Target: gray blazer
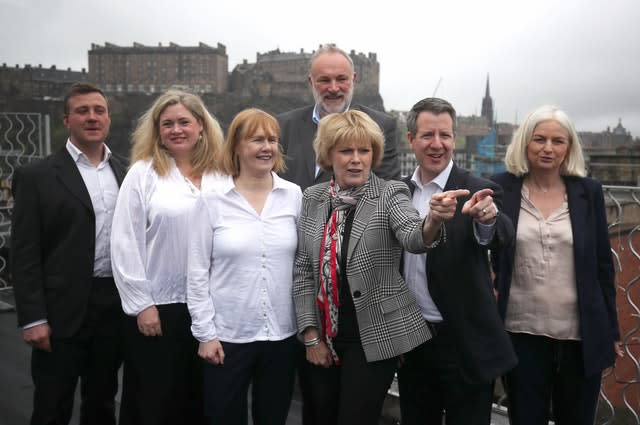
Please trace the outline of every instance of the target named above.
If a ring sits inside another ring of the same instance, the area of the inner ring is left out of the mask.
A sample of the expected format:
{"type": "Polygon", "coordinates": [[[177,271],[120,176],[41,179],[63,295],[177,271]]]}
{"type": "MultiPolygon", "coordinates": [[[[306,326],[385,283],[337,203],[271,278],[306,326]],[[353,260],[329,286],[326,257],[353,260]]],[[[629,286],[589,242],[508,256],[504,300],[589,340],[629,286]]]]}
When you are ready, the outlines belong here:
{"type": "MultiPolygon", "coordinates": [[[[346,273],[355,307],[362,345],[368,362],[391,358],[409,351],[432,337],[413,295],[399,272],[402,248],[412,252],[426,252],[422,237],[422,219],[412,206],[408,188],[402,182],[382,180],[371,173],[367,189],[357,204],[347,250],[346,273]]],[[[304,192],[302,209],[298,224],[298,248],[295,259],[293,292],[298,328],[300,332],[311,326],[321,329],[321,317],[316,302],[319,287],[321,238],[330,209],[327,183],[322,183],[309,188],[304,192]]]]}

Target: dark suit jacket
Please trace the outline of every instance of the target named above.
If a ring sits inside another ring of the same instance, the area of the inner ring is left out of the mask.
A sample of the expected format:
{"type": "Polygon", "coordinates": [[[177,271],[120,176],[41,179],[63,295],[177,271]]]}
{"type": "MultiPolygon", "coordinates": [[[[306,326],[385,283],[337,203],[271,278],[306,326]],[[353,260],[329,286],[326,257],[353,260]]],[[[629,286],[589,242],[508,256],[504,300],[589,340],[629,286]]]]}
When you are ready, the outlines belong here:
{"type": "MultiPolygon", "coordinates": [[[[316,179],[315,174],[315,152],[313,148],[313,141],[315,137],[317,126],[312,120],[313,106],[308,106],[281,114],[277,117],[281,130],[281,143],[286,160],[287,170],[280,174],[283,178],[299,185],[303,191],[308,187],[319,182],[328,181],[332,175],[321,170],[316,179]]],[[[361,105],[355,105],[351,108],[366,112],[381,128],[385,137],[384,155],[381,163],[374,171],[378,177],[385,179],[400,179],[400,166],[397,149],[398,139],[396,119],[386,114],[361,105]]]]}
{"type": "MultiPolygon", "coordinates": [[[[14,202],[11,243],[12,274],[19,327],[43,319],[48,320],[54,337],[70,337],[80,328],[85,316],[93,277],[95,246],[95,217],[90,197],[78,168],[65,147],[50,156],[17,169],[14,174],[12,187],[14,202]]],[[[110,162],[118,183],[122,182],[126,169],[125,162],[112,155],[110,162]]]]}
{"type": "MultiPolygon", "coordinates": [[[[427,276],[429,292],[445,321],[458,342],[458,364],[463,375],[470,382],[486,383],[505,373],[517,364],[516,356],[497,309],[490,272],[487,248],[478,244],[473,231],[473,220],[470,216],[461,214],[462,206],[470,197],[459,197],[457,205],[457,210],[453,219],[445,223],[447,240],[428,252],[427,259],[427,276]]],[[[488,180],[473,176],[469,171],[458,168],[455,163],[444,190],[468,189],[472,194],[481,189],[489,187],[494,190],[493,198],[498,210],[501,210],[502,192],[498,186],[488,180]]],[[[488,247],[492,250],[498,250],[511,243],[514,235],[514,230],[510,220],[501,213],[497,219],[494,238],[488,247]]],[[[405,181],[413,193],[415,187],[408,177],[405,181]]]]}
{"type": "MultiPolygon", "coordinates": [[[[576,177],[564,177],[573,237],[573,244],[581,337],[583,344],[584,369],[587,376],[599,373],[605,368],[613,364],[615,357],[613,346],[614,341],[620,340],[615,302],[614,271],[610,245],[604,200],[601,184],[593,179],[576,177]]],[[[504,318],[507,309],[515,251],[515,243],[508,249],[493,258],[494,267],[497,274],[496,285],[499,295],[499,311],[504,318]]],[[[503,213],[510,217],[517,230],[523,180],[510,173],[501,173],[491,178],[504,188],[503,213]]]]}
{"type": "MultiPolygon", "coordinates": [[[[432,336],[422,317],[414,297],[401,275],[399,265],[402,247],[414,252],[426,251],[422,237],[422,220],[410,203],[409,193],[405,185],[399,182],[381,180],[372,174],[369,181],[369,186],[357,204],[348,242],[346,264],[346,274],[355,307],[361,340],[366,359],[370,362],[394,357],[406,352],[428,340],[432,336]]],[[[327,182],[313,186],[304,192],[302,209],[298,224],[298,246],[294,268],[294,301],[299,332],[311,326],[321,329],[321,317],[316,301],[319,287],[321,242],[330,207],[327,182]]]]}

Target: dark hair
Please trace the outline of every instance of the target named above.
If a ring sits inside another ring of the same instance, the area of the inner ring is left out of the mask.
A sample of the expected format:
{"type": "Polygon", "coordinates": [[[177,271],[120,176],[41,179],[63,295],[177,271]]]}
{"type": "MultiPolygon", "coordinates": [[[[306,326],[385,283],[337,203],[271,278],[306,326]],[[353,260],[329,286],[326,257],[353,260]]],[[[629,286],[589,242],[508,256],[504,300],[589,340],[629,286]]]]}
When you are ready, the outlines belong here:
{"type": "Polygon", "coordinates": [[[107,104],[107,108],[109,105],[108,100],[104,93],[101,89],[91,83],[79,82],[72,84],[69,88],[65,93],[64,98],[64,114],[65,116],[69,114],[69,99],[77,95],[92,93],[99,93],[105,100],[107,104]]]}
{"type": "Polygon", "coordinates": [[[447,101],[443,99],[431,97],[423,99],[418,102],[412,107],[407,116],[406,121],[407,129],[409,133],[415,136],[417,129],[417,125],[416,123],[418,115],[422,112],[430,112],[436,115],[446,113],[450,115],[452,119],[453,125],[452,129],[455,134],[456,130],[456,112],[453,106],[447,101]]]}

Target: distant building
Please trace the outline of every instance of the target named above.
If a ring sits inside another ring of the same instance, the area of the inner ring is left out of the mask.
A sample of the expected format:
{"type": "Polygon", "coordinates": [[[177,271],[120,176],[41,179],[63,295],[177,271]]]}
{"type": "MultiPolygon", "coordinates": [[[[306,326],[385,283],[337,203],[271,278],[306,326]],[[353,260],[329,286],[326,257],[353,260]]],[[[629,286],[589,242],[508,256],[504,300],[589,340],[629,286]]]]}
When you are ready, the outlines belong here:
{"type": "Polygon", "coordinates": [[[135,42],[132,47],[123,47],[110,43],[103,45],[93,44],[88,52],[89,62],[89,73],[91,80],[108,92],[151,93],[163,92],[172,86],[183,86],[197,93],[225,93],[228,88],[228,58],[225,46],[219,43],[215,48],[201,42],[198,46],[180,46],[174,43],[164,46],[160,43],[156,46],[146,46],[135,42]]]}
{"type": "Polygon", "coordinates": [[[25,98],[29,99],[34,98],[61,98],[68,87],[76,82],[88,80],[88,76],[84,68],[80,71],[73,71],[69,68],[65,70],[57,69],[55,65],[48,68],[43,68],[41,64],[34,68],[28,64],[21,68],[18,64],[14,67],[10,67],[4,62],[0,68],[0,95],[7,98],[14,97],[25,98]]]}
{"type": "MultiPolygon", "coordinates": [[[[230,77],[230,91],[246,97],[259,96],[289,97],[299,99],[305,103],[312,103],[313,99],[308,80],[310,60],[314,52],[306,52],[302,49],[298,52],[282,52],[277,49],[264,53],[257,53],[255,63],[249,63],[245,60],[234,68],[230,77]]],[[[353,61],[357,77],[353,96],[360,101],[377,109],[384,109],[382,100],[379,94],[379,77],[380,67],[375,53],[362,54],[351,50],[349,55],[353,61]]]]}
{"type": "Polygon", "coordinates": [[[617,186],[640,186],[640,142],[632,146],[622,146],[609,153],[606,152],[600,153],[592,151],[587,155],[588,169],[589,175],[597,179],[603,184],[617,186]]]}
{"type": "Polygon", "coordinates": [[[582,143],[585,148],[597,150],[614,149],[623,146],[629,146],[633,143],[633,139],[631,135],[622,124],[622,120],[620,118],[618,124],[612,131],[609,126],[605,131],[599,132],[579,132],[582,143]]]}
{"type": "Polygon", "coordinates": [[[235,67],[230,76],[230,91],[245,97],[258,96],[262,97],[270,96],[299,98],[306,102],[312,99],[306,78],[308,74],[309,62],[312,53],[305,53],[302,49],[299,53],[291,52],[281,52],[277,49],[263,54],[256,53],[256,63],[249,63],[246,59],[240,64],[235,67]]]}
{"type": "Polygon", "coordinates": [[[482,101],[481,116],[485,119],[486,123],[489,127],[492,127],[494,122],[494,112],[493,101],[490,95],[489,76],[487,73],[487,75],[485,95],[482,101]]]}

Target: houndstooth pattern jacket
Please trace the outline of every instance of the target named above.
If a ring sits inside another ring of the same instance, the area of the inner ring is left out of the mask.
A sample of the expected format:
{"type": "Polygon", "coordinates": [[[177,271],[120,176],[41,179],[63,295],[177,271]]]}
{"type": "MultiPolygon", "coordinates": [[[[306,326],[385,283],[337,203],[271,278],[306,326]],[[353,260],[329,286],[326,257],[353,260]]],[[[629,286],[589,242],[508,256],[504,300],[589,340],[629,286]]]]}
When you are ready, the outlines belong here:
{"type": "MultiPolygon", "coordinates": [[[[400,273],[400,261],[403,248],[411,252],[426,252],[422,237],[422,220],[412,205],[408,188],[402,182],[382,180],[371,173],[367,189],[357,204],[347,249],[346,273],[355,307],[362,345],[368,362],[391,358],[407,352],[431,338],[431,333],[420,313],[418,305],[400,273]]],[[[321,183],[305,190],[300,218],[298,224],[298,247],[294,267],[293,294],[299,333],[310,327],[321,328],[320,311],[315,303],[319,288],[321,238],[330,210],[328,183],[321,183]]]]}

